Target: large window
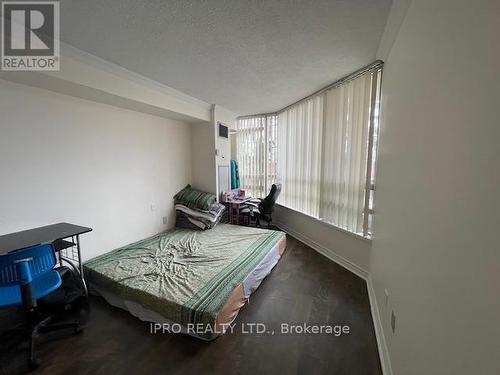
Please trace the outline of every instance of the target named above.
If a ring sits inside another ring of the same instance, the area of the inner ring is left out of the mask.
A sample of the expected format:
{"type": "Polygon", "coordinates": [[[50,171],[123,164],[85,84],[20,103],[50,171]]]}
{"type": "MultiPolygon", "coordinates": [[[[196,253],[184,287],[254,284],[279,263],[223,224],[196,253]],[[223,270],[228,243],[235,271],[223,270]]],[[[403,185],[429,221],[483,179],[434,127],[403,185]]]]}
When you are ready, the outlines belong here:
{"type": "Polygon", "coordinates": [[[236,146],[237,159],[239,164],[239,171],[241,186],[248,194],[254,197],[264,197],[269,190],[272,184],[276,181],[277,175],[277,115],[264,115],[262,116],[253,116],[239,119],[236,146]]]}
{"type": "Polygon", "coordinates": [[[321,95],[302,102],[280,113],[278,123],[278,179],[282,184],[282,190],[279,199],[280,204],[315,217],[319,217],[321,178],[324,97],[321,95]]]}
{"type": "Polygon", "coordinates": [[[278,203],[347,230],[367,237],[371,236],[375,182],[374,175],[376,156],[380,94],[381,66],[375,65],[369,69],[351,77],[275,114],[252,116],[238,119],[237,151],[242,186],[255,196],[264,196],[276,180],[282,183],[282,191],[278,203]]]}

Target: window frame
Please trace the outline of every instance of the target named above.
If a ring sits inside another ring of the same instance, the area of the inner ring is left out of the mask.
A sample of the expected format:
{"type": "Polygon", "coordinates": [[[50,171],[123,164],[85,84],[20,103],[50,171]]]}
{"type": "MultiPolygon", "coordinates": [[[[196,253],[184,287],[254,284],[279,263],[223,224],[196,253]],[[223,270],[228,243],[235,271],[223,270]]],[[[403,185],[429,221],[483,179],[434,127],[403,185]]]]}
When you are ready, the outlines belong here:
{"type": "Polygon", "coordinates": [[[265,128],[264,130],[265,142],[264,184],[266,192],[270,187],[268,166],[269,168],[269,144],[268,135],[270,118],[275,118],[275,126],[279,127],[279,114],[291,107],[301,102],[316,96],[323,95],[327,90],[340,85],[365,73],[372,72],[377,82],[372,85],[371,92],[369,123],[367,166],[363,212],[363,220],[362,233],[358,233],[338,226],[331,222],[287,206],[277,202],[280,206],[307,216],[319,222],[351,235],[370,241],[373,235],[374,207],[376,184],[376,174],[381,106],[382,62],[379,61],[356,72],[351,75],[340,80],[299,101],[276,112],[254,115],[242,116],[237,118],[237,121],[250,118],[265,118],[265,128]]]}

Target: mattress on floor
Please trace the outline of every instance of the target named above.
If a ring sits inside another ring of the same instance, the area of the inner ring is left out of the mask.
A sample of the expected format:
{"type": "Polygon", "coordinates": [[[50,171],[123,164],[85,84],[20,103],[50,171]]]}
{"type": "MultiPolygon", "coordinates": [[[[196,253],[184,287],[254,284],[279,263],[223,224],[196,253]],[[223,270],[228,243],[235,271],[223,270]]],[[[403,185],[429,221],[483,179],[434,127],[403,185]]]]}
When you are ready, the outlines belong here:
{"type": "MultiPolygon", "coordinates": [[[[244,302],[276,264],[285,248],[286,241],[284,232],[221,224],[210,230],[200,231],[185,229],[176,229],[162,233],[115,250],[87,261],[84,265],[85,274],[90,285],[105,297],[112,295],[114,301],[128,302],[150,312],[149,316],[163,317],[164,321],[178,323],[185,327],[196,325],[207,327],[194,336],[206,339],[213,339],[223,332],[223,326],[233,320],[244,302]]],[[[108,298],[109,303],[116,304],[108,298]]]]}

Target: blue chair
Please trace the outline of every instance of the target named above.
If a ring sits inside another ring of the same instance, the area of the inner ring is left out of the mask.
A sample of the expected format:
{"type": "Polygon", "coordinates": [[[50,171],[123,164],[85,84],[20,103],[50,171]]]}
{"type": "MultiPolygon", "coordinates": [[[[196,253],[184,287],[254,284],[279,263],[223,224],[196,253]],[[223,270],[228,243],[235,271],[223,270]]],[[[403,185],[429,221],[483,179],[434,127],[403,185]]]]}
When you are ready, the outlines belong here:
{"type": "Polygon", "coordinates": [[[58,289],[62,283],[60,275],[54,268],[56,260],[53,244],[43,244],[23,249],[0,256],[0,308],[16,306],[22,306],[26,312],[27,334],[30,340],[28,363],[31,368],[39,367],[40,362],[35,356],[35,341],[39,334],[67,328],[72,328],[75,334],[81,331],[78,323],[52,324],[53,316],[41,318],[37,309],[37,300],[58,289]]]}

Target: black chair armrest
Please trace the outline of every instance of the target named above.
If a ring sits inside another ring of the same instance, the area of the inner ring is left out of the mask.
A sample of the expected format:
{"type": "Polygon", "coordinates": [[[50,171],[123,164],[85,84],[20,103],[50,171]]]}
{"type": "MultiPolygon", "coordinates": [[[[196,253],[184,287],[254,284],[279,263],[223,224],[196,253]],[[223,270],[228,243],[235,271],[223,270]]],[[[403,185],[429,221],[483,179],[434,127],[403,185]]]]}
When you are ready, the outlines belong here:
{"type": "Polygon", "coordinates": [[[254,202],[250,201],[248,202],[246,202],[245,205],[249,207],[253,207],[258,208],[259,204],[259,203],[254,202]]]}

